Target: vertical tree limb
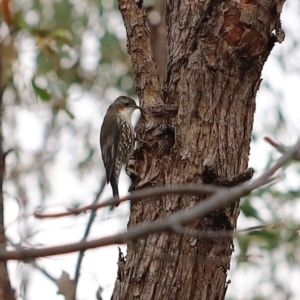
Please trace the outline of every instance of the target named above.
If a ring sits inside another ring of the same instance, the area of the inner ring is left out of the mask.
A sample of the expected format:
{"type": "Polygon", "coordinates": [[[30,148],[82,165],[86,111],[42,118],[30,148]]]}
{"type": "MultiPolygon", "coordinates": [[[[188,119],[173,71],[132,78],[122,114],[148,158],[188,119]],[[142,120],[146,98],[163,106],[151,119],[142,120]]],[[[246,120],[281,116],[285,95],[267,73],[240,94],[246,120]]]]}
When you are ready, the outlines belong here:
{"type": "Polygon", "coordinates": [[[134,74],[137,92],[141,101],[143,107],[152,107],[163,103],[160,95],[158,75],[151,47],[149,27],[146,9],[133,0],[118,0],[119,8],[122,14],[128,37],[128,51],[131,58],[134,74]]]}
{"type": "MultiPolygon", "coordinates": [[[[3,149],[2,123],[3,111],[3,95],[5,87],[3,84],[3,65],[2,48],[2,44],[0,44],[0,243],[1,247],[6,247],[6,242],[4,220],[4,207],[3,190],[3,186],[5,170],[5,155],[3,149]]],[[[15,300],[14,291],[11,286],[7,270],[7,266],[6,262],[1,261],[0,264],[0,300],[15,300]]]]}

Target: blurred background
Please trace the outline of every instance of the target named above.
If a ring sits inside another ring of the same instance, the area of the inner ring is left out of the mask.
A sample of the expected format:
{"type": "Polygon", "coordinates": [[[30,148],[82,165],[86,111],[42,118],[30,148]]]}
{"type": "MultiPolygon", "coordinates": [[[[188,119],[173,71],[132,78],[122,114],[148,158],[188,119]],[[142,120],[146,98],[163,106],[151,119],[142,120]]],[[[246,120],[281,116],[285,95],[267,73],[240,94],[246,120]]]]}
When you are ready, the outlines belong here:
{"type": "MultiPolygon", "coordinates": [[[[80,241],[83,237],[90,217],[89,213],[82,215],[59,219],[37,219],[32,215],[36,210],[54,213],[64,211],[68,208],[91,204],[103,185],[104,173],[99,146],[100,125],[108,107],[118,95],[128,95],[137,100],[131,68],[131,63],[126,48],[126,34],[121,15],[117,7],[117,1],[107,0],[1,0],[2,8],[0,31],[3,76],[2,83],[6,88],[3,97],[3,122],[4,150],[14,149],[7,156],[6,180],[4,185],[5,229],[11,248],[18,245],[40,247],[80,241]]],[[[242,200],[238,229],[242,229],[257,225],[272,224],[267,230],[253,231],[236,237],[227,299],[300,299],[300,267],[299,218],[300,214],[299,187],[299,164],[294,163],[282,171],[282,179],[276,184],[259,190],[242,200]]],[[[290,0],[283,6],[282,25],[287,37],[282,44],[276,44],[263,70],[262,81],[257,97],[257,104],[249,164],[259,174],[280,155],[262,139],[266,135],[288,146],[293,144],[299,135],[300,101],[300,4],[298,0],[290,0]]],[[[78,253],[35,260],[34,264],[8,262],[10,278],[19,299],[65,299],[57,294],[58,288],[55,282],[65,272],[73,280],[78,263],[78,253]]],[[[103,300],[110,299],[117,273],[118,247],[114,246],[86,251],[80,270],[76,299],[96,299],[96,293],[101,294],[103,300]]],[[[104,209],[98,211],[87,239],[103,237],[126,229],[130,205],[126,203],[114,210],[104,209]]],[[[143,1],[149,9],[149,17],[154,37],[163,19],[161,1],[143,1]]],[[[120,194],[126,195],[130,181],[123,170],[120,180],[120,194]]],[[[161,39],[153,39],[153,48],[162,58],[166,53],[158,44],[161,39]]],[[[111,196],[110,186],[106,186],[100,198],[100,202],[111,196]]],[[[138,119],[138,111],[134,116],[134,121],[138,119]]]]}

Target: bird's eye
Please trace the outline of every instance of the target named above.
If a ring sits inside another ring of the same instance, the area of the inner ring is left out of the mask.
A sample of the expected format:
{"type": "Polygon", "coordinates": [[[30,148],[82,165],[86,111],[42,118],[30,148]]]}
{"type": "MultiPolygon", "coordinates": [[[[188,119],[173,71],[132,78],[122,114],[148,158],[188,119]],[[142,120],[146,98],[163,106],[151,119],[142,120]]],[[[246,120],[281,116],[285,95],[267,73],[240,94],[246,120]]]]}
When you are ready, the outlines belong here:
{"type": "Polygon", "coordinates": [[[127,103],[126,101],[124,104],[125,107],[128,107],[129,105],[128,101],[127,103]]]}

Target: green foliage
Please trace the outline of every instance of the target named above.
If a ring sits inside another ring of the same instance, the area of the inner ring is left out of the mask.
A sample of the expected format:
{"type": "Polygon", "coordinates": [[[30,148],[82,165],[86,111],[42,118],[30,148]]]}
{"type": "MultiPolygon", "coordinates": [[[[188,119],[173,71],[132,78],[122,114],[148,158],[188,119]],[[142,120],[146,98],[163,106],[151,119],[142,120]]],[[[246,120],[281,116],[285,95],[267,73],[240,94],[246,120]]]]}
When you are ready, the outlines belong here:
{"type": "Polygon", "coordinates": [[[34,90],[36,94],[40,97],[41,100],[45,101],[49,101],[51,100],[51,96],[47,91],[47,90],[41,88],[36,85],[35,80],[35,78],[32,78],[31,82],[34,90]]]}
{"type": "Polygon", "coordinates": [[[241,210],[244,215],[249,218],[250,217],[254,218],[260,221],[262,221],[257,210],[255,209],[251,203],[251,199],[250,197],[246,197],[244,201],[243,201],[241,206],[241,210]]]}

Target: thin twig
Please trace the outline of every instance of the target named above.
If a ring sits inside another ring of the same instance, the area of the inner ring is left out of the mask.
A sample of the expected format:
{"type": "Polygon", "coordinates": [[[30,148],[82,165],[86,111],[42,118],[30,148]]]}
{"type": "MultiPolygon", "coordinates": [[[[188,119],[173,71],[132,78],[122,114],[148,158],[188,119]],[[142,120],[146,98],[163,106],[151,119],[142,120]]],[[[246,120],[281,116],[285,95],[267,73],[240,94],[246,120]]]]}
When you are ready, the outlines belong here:
{"type": "Polygon", "coordinates": [[[33,262],[32,265],[34,268],[38,270],[43,274],[54,283],[56,284],[57,279],[52,276],[49,272],[42,267],[40,266],[35,262],[33,262]]]}
{"type": "MultiPolygon", "coordinates": [[[[40,266],[34,261],[30,264],[34,267],[34,268],[38,270],[43,274],[49,279],[53,282],[56,283],[56,280],[50,273],[40,266]]],[[[20,247],[19,245],[14,243],[10,238],[6,236],[6,238],[10,245],[17,249],[20,247]]]]}
{"type": "Polygon", "coordinates": [[[109,200],[103,202],[96,205],[90,205],[77,209],[71,209],[67,212],[51,214],[44,214],[37,212],[33,213],[35,217],[40,219],[51,218],[56,218],[68,216],[81,214],[89,210],[97,209],[109,206],[112,206],[118,203],[124,202],[129,200],[133,201],[150,198],[173,194],[177,194],[181,193],[189,195],[213,194],[213,193],[226,191],[227,189],[211,185],[199,184],[188,184],[180,186],[158,187],[149,190],[136,191],[131,194],[119,199],[110,198],[109,200]]]}
{"type": "MultiPolygon", "coordinates": [[[[95,218],[97,213],[96,209],[92,210],[84,233],[83,237],[81,241],[83,242],[86,241],[95,218]]],[[[84,250],[81,250],[79,253],[77,262],[76,267],[74,278],[75,284],[75,289],[76,289],[80,274],[80,269],[84,254],[84,250]]],[[[104,177],[101,182],[100,185],[98,192],[97,192],[93,201],[92,205],[96,205],[100,198],[101,194],[102,194],[106,184],[106,177],[104,177]]]]}
{"type": "MultiPolygon", "coordinates": [[[[282,154],[286,152],[288,149],[288,147],[287,147],[282,144],[280,144],[273,140],[272,138],[268,137],[264,137],[264,140],[267,142],[276,149],[282,154]]],[[[299,151],[294,155],[294,159],[298,161],[300,160],[300,153],[299,151]]]]}
{"type": "Polygon", "coordinates": [[[280,225],[284,226],[284,221],[276,221],[276,222],[259,225],[246,228],[237,230],[214,231],[204,231],[196,230],[184,227],[179,224],[177,224],[172,228],[175,233],[177,233],[185,235],[191,237],[202,238],[200,239],[207,238],[235,238],[241,235],[242,234],[254,231],[263,230],[272,230],[277,229],[280,225]]]}
{"type": "Polygon", "coordinates": [[[282,146],[284,145],[279,144],[271,138],[269,137],[264,137],[264,140],[270,144],[272,146],[277,149],[280,153],[284,153],[286,151],[286,147],[282,146]]]}

